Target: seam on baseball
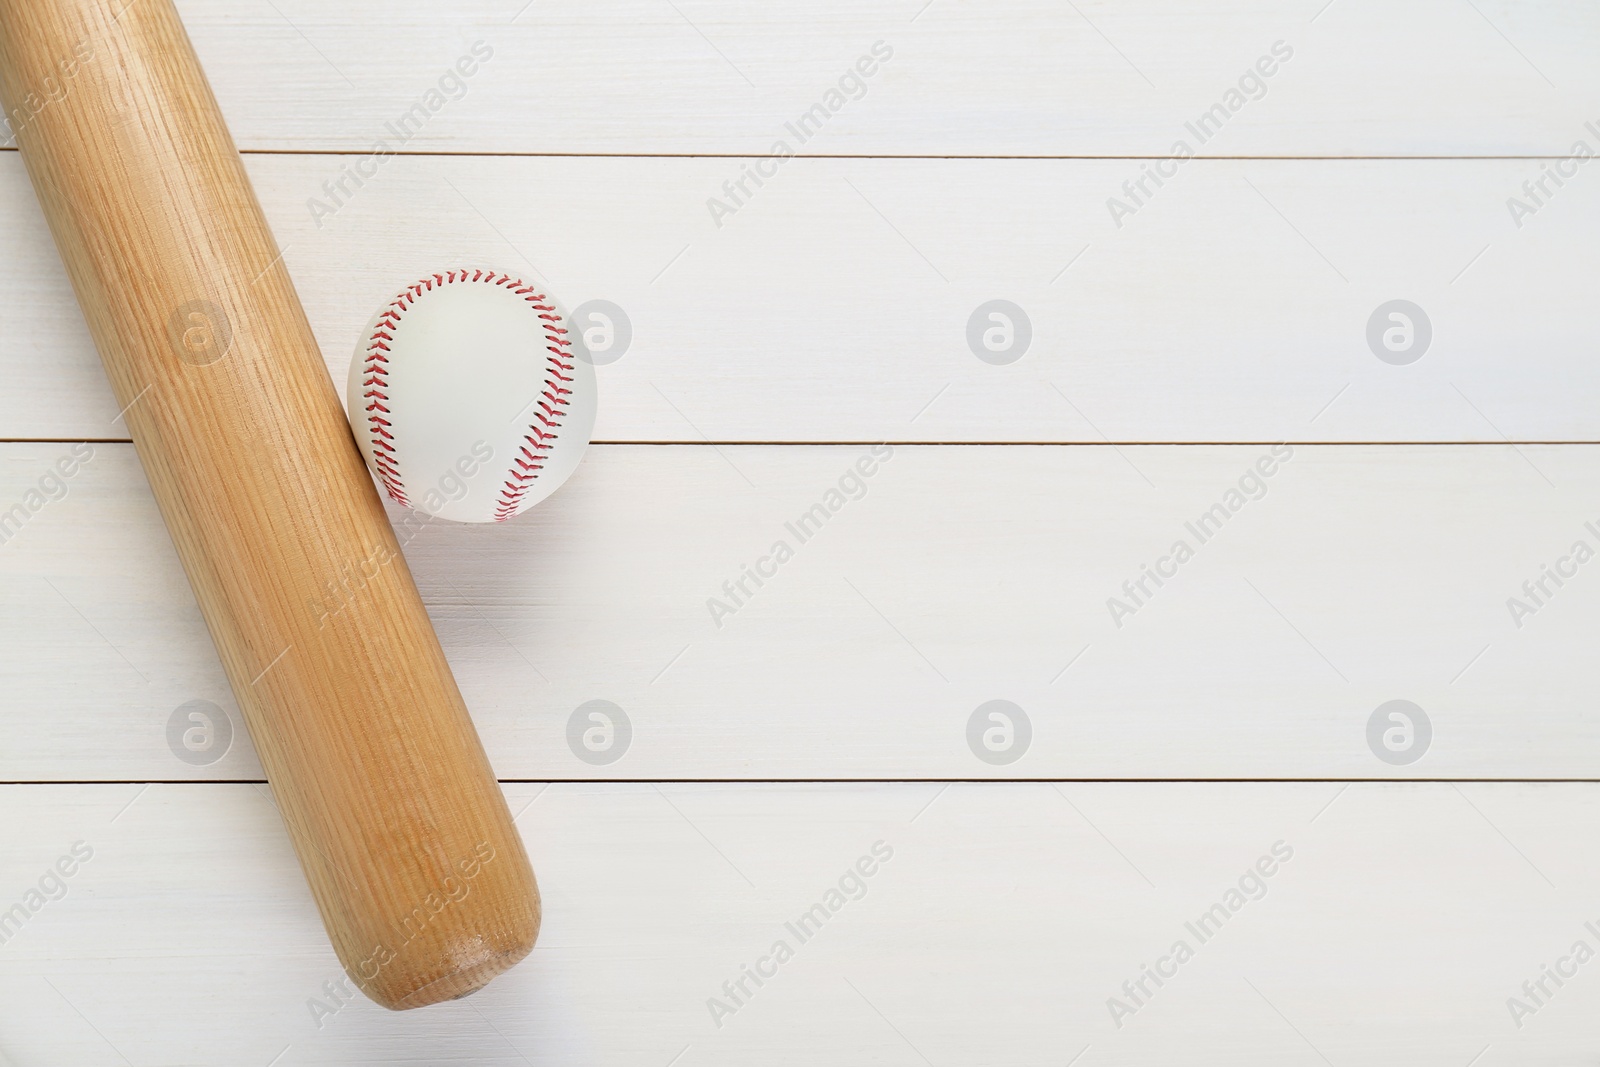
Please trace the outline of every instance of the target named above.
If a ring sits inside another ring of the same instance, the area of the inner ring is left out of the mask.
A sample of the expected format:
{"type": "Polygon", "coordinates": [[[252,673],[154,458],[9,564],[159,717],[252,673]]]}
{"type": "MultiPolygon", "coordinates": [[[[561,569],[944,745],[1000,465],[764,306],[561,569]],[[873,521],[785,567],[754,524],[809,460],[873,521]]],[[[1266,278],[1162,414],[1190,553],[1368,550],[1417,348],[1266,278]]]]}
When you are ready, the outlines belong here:
{"type": "Polygon", "coordinates": [[[397,503],[411,507],[390,420],[388,372],[388,358],[395,331],[411,305],[436,287],[467,282],[496,285],[523,297],[539,314],[548,344],[543,384],[527,431],[504,481],[494,515],[495,522],[510,518],[543,469],[547,452],[554,447],[569,406],[575,369],[563,320],[545,293],[510,275],[481,270],[435,273],[404,289],[379,316],[365,348],[362,385],[373,464],[386,491],[397,503]]]}

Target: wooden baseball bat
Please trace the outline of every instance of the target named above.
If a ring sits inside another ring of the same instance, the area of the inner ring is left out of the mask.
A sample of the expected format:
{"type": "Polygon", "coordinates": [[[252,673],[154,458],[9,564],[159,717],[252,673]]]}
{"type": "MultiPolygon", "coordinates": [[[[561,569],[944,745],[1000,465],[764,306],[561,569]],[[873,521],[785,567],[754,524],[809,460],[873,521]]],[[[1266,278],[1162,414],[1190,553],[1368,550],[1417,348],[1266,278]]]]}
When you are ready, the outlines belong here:
{"type": "Polygon", "coordinates": [[[347,423],[318,347],[210,89],[171,0],[0,0],[0,98],[146,472],[264,766],[332,943],[350,978],[376,1002],[395,1009],[421,1006],[471,993],[530,952],[540,924],[538,894],[526,853],[347,423]]]}

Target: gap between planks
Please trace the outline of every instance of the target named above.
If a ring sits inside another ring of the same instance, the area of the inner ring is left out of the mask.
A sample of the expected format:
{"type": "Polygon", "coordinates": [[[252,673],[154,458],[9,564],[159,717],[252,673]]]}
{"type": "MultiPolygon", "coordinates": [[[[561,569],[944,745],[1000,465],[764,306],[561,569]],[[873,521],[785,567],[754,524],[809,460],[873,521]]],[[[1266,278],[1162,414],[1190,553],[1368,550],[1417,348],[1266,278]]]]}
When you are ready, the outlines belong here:
{"type": "MultiPolygon", "coordinates": [[[[794,153],[793,159],[890,160],[1140,161],[1169,160],[1171,154],[1029,154],[829,153],[794,153]]],[[[761,153],[657,152],[577,152],[503,151],[497,152],[422,150],[393,152],[395,157],[629,159],[750,159],[765,158],[761,153]]],[[[1565,158],[1557,154],[1411,155],[1202,155],[1190,157],[1202,161],[1294,161],[1317,162],[1362,161],[1537,161],[1565,158]]],[[[369,154],[365,149],[353,148],[348,150],[247,148],[238,150],[242,156],[359,156],[369,154]]],[[[17,145],[4,145],[0,151],[19,152],[17,145]]]]}
{"type": "MultiPolygon", "coordinates": [[[[1145,785],[1166,784],[1497,784],[1548,785],[1575,784],[1600,785],[1600,778],[1456,777],[1377,778],[1371,777],[1284,777],[1064,778],[1035,777],[1025,778],[840,778],[498,778],[500,785],[625,785],[697,784],[720,785],[982,785],[1063,784],[1145,785]]],[[[253,779],[184,779],[0,780],[0,787],[23,786],[203,785],[270,785],[266,778],[253,779]]]]}
{"type": "MultiPolygon", "coordinates": [[[[1194,447],[1266,447],[1283,443],[1296,447],[1429,447],[1538,446],[1600,446],[1600,439],[1518,439],[1496,438],[1475,440],[1371,440],[1349,441],[1303,440],[1230,440],[1192,441],[1165,440],[1031,441],[1005,440],[960,441],[894,440],[816,440],[596,439],[589,442],[590,446],[727,447],[867,447],[880,444],[909,448],[988,447],[1084,448],[1135,447],[1189,448],[1194,447]]],[[[129,437],[87,438],[57,437],[0,437],[0,444],[132,444],[129,437]]]]}

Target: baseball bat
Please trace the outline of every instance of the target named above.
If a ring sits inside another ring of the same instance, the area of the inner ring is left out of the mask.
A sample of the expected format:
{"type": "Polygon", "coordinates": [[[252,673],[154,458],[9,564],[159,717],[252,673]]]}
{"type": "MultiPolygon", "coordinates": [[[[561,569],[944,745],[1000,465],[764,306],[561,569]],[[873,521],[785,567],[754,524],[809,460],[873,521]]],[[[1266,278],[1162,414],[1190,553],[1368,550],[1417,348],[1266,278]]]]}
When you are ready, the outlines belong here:
{"type": "Polygon", "coordinates": [[[540,925],[538,894],[526,853],[363,461],[298,298],[172,0],[0,0],[0,98],[148,479],[210,631],[337,955],[357,987],[386,1008],[409,1008],[464,996],[529,953],[540,925]]]}

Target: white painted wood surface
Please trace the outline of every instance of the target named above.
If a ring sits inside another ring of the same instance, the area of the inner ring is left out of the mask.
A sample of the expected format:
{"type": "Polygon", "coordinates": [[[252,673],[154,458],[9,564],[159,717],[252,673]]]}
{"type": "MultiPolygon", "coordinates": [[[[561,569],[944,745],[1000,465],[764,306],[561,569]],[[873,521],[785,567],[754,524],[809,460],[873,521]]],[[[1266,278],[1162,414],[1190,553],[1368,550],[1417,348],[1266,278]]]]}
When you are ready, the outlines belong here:
{"type": "Polygon", "coordinates": [[[1161,1062],[1511,1065],[1582,1062],[1596,1044],[1600,962],[1588,961],[1517,1028],[1506,1002],[1583,939],[1593,950],[1600,796],[1593,784],[989,784],[979,785],[508,785],[508,796],[540,874],[548,917],[533,956],[472,999],[394,1016],[358,999],[317,1023],[309,1005],[338,974],[265,787],[214,785],[15,786],[0,790],[8,846],[0,856],[0,902],[10,905],[79,840],[94,854],[1,948],[0,992],[8,1008],[0,1046],[18,1064],[333,1064],[546,1063],[813,1064],[825,1062],[1130,1065],[1161,1062]],[[893,855],[803,944],[786,929],[880,841],[893,855]],[[1118,1029],[1106,1003],[1184,939],[1194,955],[1118,1029]],[[706,1003],[785,938],[794,955],[718,1028],[706,1003]],[[1204,944],[1188,929],[1278,845],[1280,861],[1204,944]]]}
{"type": "MultiPolygon", "coordinates": [[[[1270,449],[1262,446],[1112,447],[1048,446],[898,447],[819,530],[794,526],[871,452],[862,446],[595,446],[570,485],[522,520],[501,526],[401,525],[409,559],[499,774],[507,778],[1592,778],[1600,754],[1592,702],[1600,664],[1588,651],[1600,620],[1600,561],[1578,566],[1560,588],[1541,576],[1580,540],[1600,551],[1600,448],[1505,446],[1296,446],[1253,500],[1228,496],[1270,449]],[[1427,754],[1406,767],[1384,764],[1367,745],[1367,720],[1380,703],[1413,700],[1433,723],[1427,754]],[[625,756],[601,767],[581,762],[565,739],[569,715],[596,698],[620,705],[634,729],[625,756]],[[1016,702],[1033,725],[1023,758],[990,767],[967,747],[967,718],[994,698],[1016,702]],[[1183,540],[1195,553],[1159,588],[1141,575],[1183,540]],[[1194,526],[1214,504],[1241,508],[1202,543],[1194,526]],[[732,595],[723,588],[759,564],[775,574],[732,595]],[[1528,579],[1547,582],[1542,606],[1521,589],[1528,579]],[[782,540],[794,558],[761,564],[782,540]]],[[[0,776],[10,780],[260,778],[242,733],[233,752],[202,768],[174,759],[164,732],[172,712],[194,698],[233,708],[213,652],[129,445],[101,444],[61,501],[43,508],[1,549],[3,686],[11,698],[0,776]]],[[[68,446],[39,443],[0,448],[0,502],[19,501],[68,446]]]]}
{"type": "MultiPolygon", "coordinates": [[[[1591,349],[1591,280],[1600,274],[1600,175],[1583,172],[1518,229],[1505,201],[1541,169],[1537,161],[1193,161],[1118,230],[1104,204],[1142,165],[1124,160],[795,160],[719,229],[704,204],[742,165],[736,159],[393,159],[335,215],[314,220],[306,204],[355,157],[270,156],[249,163],[334,375],[341,383],[363,322],[397,290],[423,274],[473,262],[538,274],[571,309],[597,298],[620,304],[632,321],[632,347],[602,371],[601,441],[1473,441],[1594,439],[1600,377],[1591,349]],[[1418,362],[1399,367],[1378,360],[1365,336],[1374,309],[1396,298],[1418,303],[1432,322],[1433,342],[1418,362]],[[995,297],[1019,304],[1032,321],[1033,343],[1015,364],[982,363],[967,343],[968,317],[995,297]]],[[[107,438],[126,434],[16,156],[0,157],[0,201],[13,224],[0,231],[0,283],[19,295],[0,309],[0,438],[107,438]]]]}
{"type": "Polygon", "coordinates": [[[601,374],[600,439],[572,484],[518,524],[402,528],[408,555],[528,842],[546,897],[546,930],[532,958],[471,1000],[401,1016],[327,997],[339,974],[14,151],[0,157],[0,566],[0,782],[1,1064],[719,1063],[1146,1064],[1152,1062],[1502,1065],[1578,1062],[1596,1047],[1597,963],[1532,997],[1522,989],[1582,941],[1600,951],[1596,691],[1600,563],[1567,564],[1576,540],[1600,551],[1599,374],[1590,355],[1600,181],[1586,162],[1517,226],[1507,203],[1583,140],[1600,150],[1600,9],[1585,2],[1016,0],[737,5],[725,2],[179,0],[338,380],[370,310],[413,275],[474,261],[537,273],[570,306],[606,299],[626,309],[634,340],[601,374]],[[895,857],[720,1028],[706,1005],[879,840],[895,857]],[[894,51],[813,137],[739,203],[726,190],[878,40],[894,51]],[[1294,53],[1160,189],[1125,192],[1280,39],[1294,53]],[[965,339],[972,311],[998,297],[1026,310],[1034,339],[1014,365],[983,363],[965,339]],[[1395,298],[1421,305],[1435,334],[1422,360],[1390,366],[1368,348],[1368,317],[1395,298]],[[362,156],[479,40],[492,52],[381,166],[362,156]],[[1185,930],[1279,840],[1295,854],[1212,941],[1185,930]],[[1024,709],[1032,735],[1014,763],[984,762],[973,713],[993,699],[1024,709]],[[1280,441],[1304,442],[1205,544],[1188,528],[1280,441]],[[804,544],[787,528],[883,440],[895,454],[804,544]],[[1106,1003],[1181,938],[1197,955],[1118,1028],[1106,1003]],[[581,705],[598,699],[625,709],[632,735],[614,763],[583,760],[581,705]],[[1380,704],[1413,701],[1432,727],[1420,760],[1386,762],[1380,704]],[[1195,552],[1118,627],[1106,603],[1182,538],[1195,552]],[[716,626],[707,605],[781,538],[796,552],[716,626]],[[236,726],[225,755],[172,747],[199,700],[236,726]],[[59,886],[44,876],[80,840],[95,854],[59,886]],[[339,203],[323,187],[358,165],[375,175],[339,203]],[[94,455],[59,484],[48,473],[88,440],[94,455]]]}
{"type": "Polygon", "coordinates": [[[179,4],[238,141],[245,148],[284,151],[364,151],[480,39],[495,54],[406,144],[409,150],[485,153],[766,153],[787,122],[817,102],[876,40],[893,47],[894,56],[803,150],[818,154],[1153,155],[1166,153],[1186,122],[1216,103],[1280,39],[1295,52],[1209,149],[1221,155],[1491,155],[1564,153],[1594,112],[1600,77],[1590,54],[1600,15],[1583,1],[1421,0],[1400,5],[1374,0],[1236,0],[1200,6],[1180,1],[894,0],[766,3],[756,13],[734,0],[464,0],[450,5],[386,0],[184,0],[179,4]]]}

